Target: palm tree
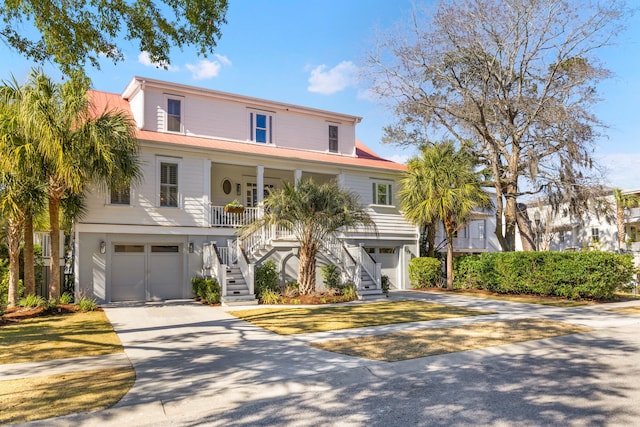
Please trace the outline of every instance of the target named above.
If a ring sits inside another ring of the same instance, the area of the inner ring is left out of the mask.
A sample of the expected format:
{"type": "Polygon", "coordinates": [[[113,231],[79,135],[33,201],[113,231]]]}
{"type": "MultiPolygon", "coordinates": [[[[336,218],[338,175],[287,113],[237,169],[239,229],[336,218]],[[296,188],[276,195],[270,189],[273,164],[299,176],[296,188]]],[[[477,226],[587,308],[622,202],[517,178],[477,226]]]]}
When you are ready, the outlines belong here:
{"type": "Polygon", "coordinates": [[[451,142],[444,142],[421,148],[421,157],[412,158],[408,163],[408,169],[401,183],[400,195],[403,212],[408,220],[418,224],[442,221],[447,242],[447,288],[453,288],[453,240],[455,232],[466,223],[474,209],[490,206],[490,199],[481,187],[482,174],[474,170],[475,162],[468,152],[462,149],[457,151],[451,142]]]}
{"type": "Polygon", "coordinates": [[[625,243],[625,232],[624,211],[631,208],[640,207],[640,197],[633,195],[623,194],[621,189],[613,189],[613,193],[616,203],[616,220],[618,239],[618,248],[620,249],[624,247],[625,243]]]}
{"type": "Polygon", "coordinates": [[[371,227],[375,229],[375,225],[363,206],[359,204],[357,195],[342,189],[335,183],[316,184],[312,179],[300,181],[297,185],[285,183],[282,189],[273,191],[264,199],[265,215],[242,232],[247,234],[268,225],[282,226],[293,233],[300,246],[299,259],[300,257],[298,279],[300,294],[307,295],[314,292],[316,283],[316,256],[322,245],[323,240],[341,230],[351,229],[360,226],[371,227]]]}
{"type": "Polygon", "coordinates": [[[52,272],[49,285],[50,298],[60,297],[60,276],[57,268],[60,258],[60,207],[66,197],[82,194],[88,184],[107,186],[125,186],[141,177],[140,163],[134,125],[131,118],[122,111],[94,111],[88,95],[90,85],[86,79],[73,78],[63,83],[55,83],[39,70],[33,70],[22,87],[15,83],[7,85],[10,95],[17,105],[16,118],[22,137],[28,141],[34,141],[35,153],[41,161],[43,178],[47,191],[50,232],[52,272]]]}

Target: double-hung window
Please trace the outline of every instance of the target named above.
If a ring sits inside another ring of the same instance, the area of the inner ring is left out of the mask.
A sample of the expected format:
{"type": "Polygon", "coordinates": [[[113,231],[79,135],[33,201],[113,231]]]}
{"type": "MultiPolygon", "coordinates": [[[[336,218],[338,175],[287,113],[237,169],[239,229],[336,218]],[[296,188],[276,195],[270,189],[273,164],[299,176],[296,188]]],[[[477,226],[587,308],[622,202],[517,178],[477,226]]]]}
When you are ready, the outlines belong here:
{"type": "Polygon", "coordinates": [[[172,98],[167,98],[167,131],[174,132],[182,132],[181,122],[181,118],[182,104],[180,99],[172,98]]]}
{"type": "Polygon", "coordinates": [[[596,243],[600,241],[600,237],[599,228],[595,228],[595,227],[591,229],[591,232],[592,242],[596,242],[596,243]]]}
{"type": "Polygon", "coordinates": [[[110,204],[117,205],[130,205],[130,187],[121,188],[113,187],[110,190],[110,204]]]}
{"type": "Polygon", "coordinates": [[[273,143],[273,116],[265,112],[249,112],[250,130],[250,140],[254,142],[263,143],[273,143]]]}
{"type": "Polygon", "coordinates": [[[159,165],[160,171],[160,196],[159,205],[162,207],[178,207],[179,194],[178,189],[178,163],[165,161],[161,161],[159,165]]]}
{"type": "Polygon", "coordinates": [[[372,182],[372,203],[378,205],[392,205],[392,183],[388,182],[372,182]]]}
{"type": "Polygon", "coordinates": [[[329,152],[336,153],[338,152],[338,126],[334,125],[329,125],[328,128],[328,134],[329,152]]]}

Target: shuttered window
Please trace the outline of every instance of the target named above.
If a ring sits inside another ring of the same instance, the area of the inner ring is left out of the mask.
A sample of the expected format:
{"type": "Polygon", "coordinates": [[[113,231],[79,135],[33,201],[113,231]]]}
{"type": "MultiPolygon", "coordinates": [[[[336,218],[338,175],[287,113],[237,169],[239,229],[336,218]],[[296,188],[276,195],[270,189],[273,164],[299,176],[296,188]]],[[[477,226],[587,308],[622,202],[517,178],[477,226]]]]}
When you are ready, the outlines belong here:
{"type": "Polygon", "coordinates": [[[160,164],[160,206],[167,207],[178,207],[178,164],[174,163],[162,162],[160,164]]]}

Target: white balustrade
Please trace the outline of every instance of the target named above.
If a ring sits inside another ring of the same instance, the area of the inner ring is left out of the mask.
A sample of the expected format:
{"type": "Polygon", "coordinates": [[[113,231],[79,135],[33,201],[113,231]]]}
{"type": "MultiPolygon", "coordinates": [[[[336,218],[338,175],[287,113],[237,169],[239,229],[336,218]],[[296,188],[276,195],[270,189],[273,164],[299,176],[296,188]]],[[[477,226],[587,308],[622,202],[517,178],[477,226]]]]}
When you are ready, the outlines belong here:
{"type": "Polygon", "coordinates": [[[235,228],[250,224],[259,218],[259,209],[256,207],[245,207],[243,213],[235,213],[225,212],[225,206],[220,206],[210,205],[210,225],[214,227],[230,227],[235,228]]]}

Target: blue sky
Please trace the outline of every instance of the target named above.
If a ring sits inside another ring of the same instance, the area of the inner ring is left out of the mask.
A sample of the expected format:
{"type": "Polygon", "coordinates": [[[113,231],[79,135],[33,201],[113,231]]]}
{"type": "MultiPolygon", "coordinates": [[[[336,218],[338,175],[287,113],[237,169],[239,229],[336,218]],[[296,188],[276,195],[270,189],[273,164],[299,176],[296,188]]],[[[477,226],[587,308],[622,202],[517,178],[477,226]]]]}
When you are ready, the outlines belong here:
{"type": "MultiPolygon", "coordinates": [[[[169,71],[156,69],[132,44],[122,44],[126,60],[115,65],[104,61],[101,70],[88,69],[95,89],[120,93],[134,75],[160,79],[364,117],[357,129],[357,137],[384,157],[402,161],[413,154],[411,150],[380,143],[383,126],[394,121],[391,113],[383,106],[365,96],[366,88],[357,79],[358,70],[380,31],[390,28],[407,17],[414,3],[410,0],[255,0],[231,1],[216,54],[206,59],[196,56],[193,49],[172,51],[172,67],[169,71]]],[[[628,30],[618,40],[618,45],[603,49],[599,55],[615,76],[598,87],[603,100],[594,111],[610,127],[604,131],[608,136],[598,141],[595,156],[608,169],[608,184],[626,189],[640,189],[640,122],[637,111],[640,98],[640,83],[638,68],[640,53],[640,17],[636,15],[628,18],[628,30]]],[[[13,75],[22,82],[33,64],[0,43],[0,78],[6,79],[13,75]]],[[[45,70],[52,75],[59,75],[51,65],[45,65],[45,70]]]]}

